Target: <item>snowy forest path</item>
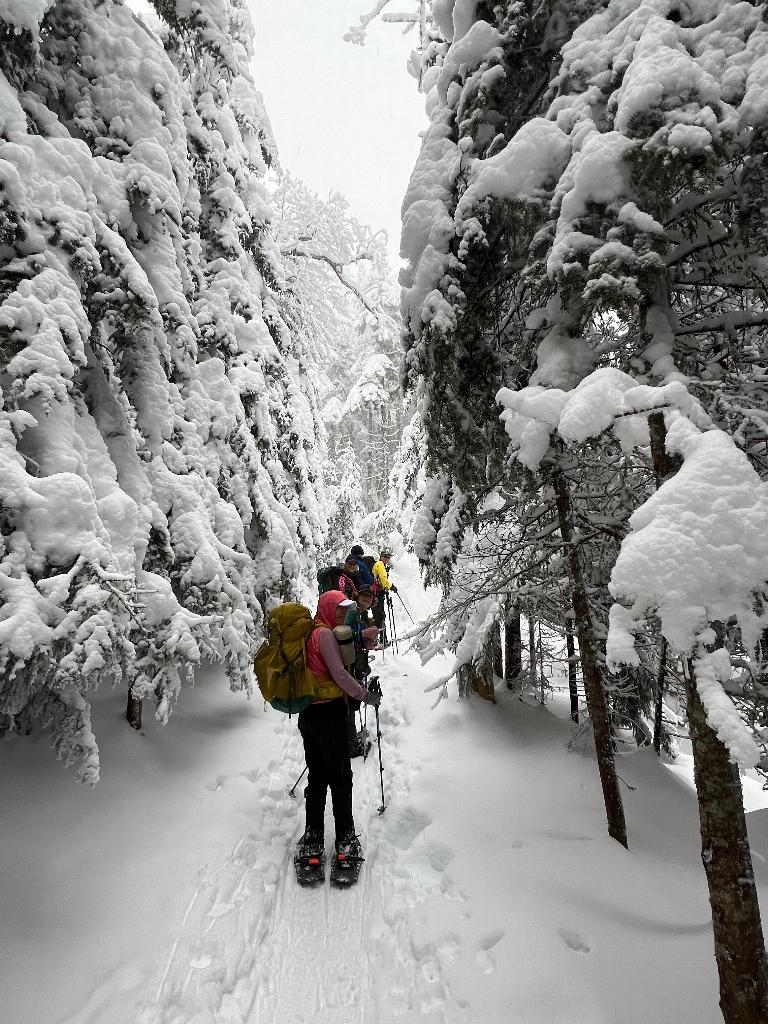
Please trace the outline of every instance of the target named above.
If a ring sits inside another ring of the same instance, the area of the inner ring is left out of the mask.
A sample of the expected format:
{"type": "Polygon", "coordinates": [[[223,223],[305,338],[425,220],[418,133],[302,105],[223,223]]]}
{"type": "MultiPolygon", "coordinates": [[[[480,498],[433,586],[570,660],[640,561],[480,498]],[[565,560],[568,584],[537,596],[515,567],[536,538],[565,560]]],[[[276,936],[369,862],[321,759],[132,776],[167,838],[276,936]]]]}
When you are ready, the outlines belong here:
{"type": "MultiPolygon", "coordinates": [[[[374,744],[366,761],[354,760],[354,813],[366,860],[357,885],[342,891],[326,885],[308,889],[296,885],[292,861],[293,848],[303,828],[303,780],[292,799],[288,790],[303,768],[302,744],[294,719],[275,720],[282,744],[282,756],[272,760],[258,776],[253,826],[223,863],[209,870],[191,897],[179,933],[160,978],[155,999],[141,1009],[139,1024],[190,1024],[202,1020],[225,1024],[374,1024],[402,1019],[412,1012],[452,1024],[463,1024],[467,1017],[441,979],[441,956],[429,943],[419,950],[414,937],[414,910],[444,885],[442,857],[408,856],[412,846],[430,825],[430,815],[410,799],[418,765],[406,762],[400,743],[411,722],[404,693],[406,659],[387,653],[378,669],[385,697],[380,712],[386,812],[378,814],[381,798],[379,764],[372,714],[367,718],[374,744]]],[[[332,836],[329,807],[326,834],[332,836]]]]}

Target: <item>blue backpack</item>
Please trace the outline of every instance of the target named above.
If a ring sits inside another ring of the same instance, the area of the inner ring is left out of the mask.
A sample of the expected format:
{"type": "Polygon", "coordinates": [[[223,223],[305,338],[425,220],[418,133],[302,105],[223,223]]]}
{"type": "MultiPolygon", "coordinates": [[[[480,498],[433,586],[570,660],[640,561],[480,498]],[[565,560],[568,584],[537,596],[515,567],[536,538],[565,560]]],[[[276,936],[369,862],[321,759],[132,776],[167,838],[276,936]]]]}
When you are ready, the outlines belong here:
{"type": "Polygon", "coordinates": [[[373,587],[376,581],[369,566],[364,558],[355,557],[355,559],[358,569],[361,583],[368,586],[373,587]]]}

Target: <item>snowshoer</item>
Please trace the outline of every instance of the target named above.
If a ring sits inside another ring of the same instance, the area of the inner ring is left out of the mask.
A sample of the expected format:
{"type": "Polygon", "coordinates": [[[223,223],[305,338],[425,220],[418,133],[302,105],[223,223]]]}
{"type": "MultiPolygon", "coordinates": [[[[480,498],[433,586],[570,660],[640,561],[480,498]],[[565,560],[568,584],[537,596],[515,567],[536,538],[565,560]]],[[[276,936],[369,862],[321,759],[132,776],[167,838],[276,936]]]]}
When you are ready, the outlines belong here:
{"type": "Polygon", "coordinates": [[[314,702],[298,716],[299,729],[302,736],[308,773],[306,793],[306,830],[297,847],[295,860],[299,881],[309,882],[323,878],[325,804],[327,792],[330,787],[335,825],[335,859],[343,863],[358,864],[361,854],[359,841],[355,833],[352,809],[352,776],[347,731],[348,697],[378,707],[380,695],[370,691],[345,670],[333,630],[338,625],[343,625],[352,602],[342,592],[332,590],[321,595],[315,619],[316,626],[306,644],[306,665],[316,679],[324,683],[324,691],[335,695],[314,702]]]}
{"type": "Polygon", "coordinates": [[[355,600],[361,587],[365,585],[361,580],[356,560],[352,555],[348,555],[345,560],[344,565],[344,574],[340,579],[338,589],[344,592],[349,599],[355,600]]]}
{"type": "Polygon", "coordinates": [[[381,631],[382,641],[387,646],[386,631],[386,607],[390,592],[397,593],[397,588],[389,578],[389,569],[392,553],[390,549],[385,548],[380,551],[379,559],[374,563],[372,571],[376,584],[380,587],[373,609],[373,617],[375,623],[381,631]]]}
{"type": "Polygon", "coordinates": [[[354,559],[358,569],[360,584],[369,586],[374,590],[375,580],[372,571],[365,559],[364,550],[361,545],[355,545],[351,548],[350,557],[354,559]]]}
{"type": "Polygon", "coordinates": [[[338,590],[343,592],[348,599],[355,600],[360,581],[356,561],[348,555],[343,566],[337,565],[332,565],[321,568],[317,571],[318,591],[320,595],[331,590],[338,590]]]}

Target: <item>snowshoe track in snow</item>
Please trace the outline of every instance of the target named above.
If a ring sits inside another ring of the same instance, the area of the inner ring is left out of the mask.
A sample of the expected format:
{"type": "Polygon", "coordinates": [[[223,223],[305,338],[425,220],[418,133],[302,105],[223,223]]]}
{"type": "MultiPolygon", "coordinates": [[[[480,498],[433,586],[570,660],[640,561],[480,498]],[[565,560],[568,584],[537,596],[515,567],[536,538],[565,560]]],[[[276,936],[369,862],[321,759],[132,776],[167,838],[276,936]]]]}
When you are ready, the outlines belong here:
{"type": "MultiPolygon", "coordinates": [[[[459,937],[450,933],[438,941],[418,940],[419,909],[431,895],[462,902],[446,872],[453,851],[443,845],[424,841],[432,818],[410,798],[415,769],[403,759],[400,734],[409,724],[400,703],[404,683],[395,660],[389,658],[381,673],[385,695],[380,712],[386,810],[382,817],[377,812],[381,798],[377,744],[365,762],[354,760],[354,810],[365,859],[358,883],[348,889],[331,888],[328,882],[312,888],[300,887],[295,880],[292,853],[305,819],[301,786],[292,800],[287,790],[303,768],[303,749],[295,721],[275,720],[284,737],[283,757],[247,774],[256,790],[253,830],[241,839],[225,862],[206,875],[191,899],[177,939],[161,977],[155,1000],[143,1008],[136,1024],[362,1024],[383,1024],[420,1017],[450,1024],[467,1024],[466,1011],[455,1002],[442,970],[460,954],[459,937]]],[[[326,829],[326,852],[330,852],[333,833],[329,808],[326,829]]],[[[215,786],[226,786],[226,778],[217,778],[215,786]]]]}

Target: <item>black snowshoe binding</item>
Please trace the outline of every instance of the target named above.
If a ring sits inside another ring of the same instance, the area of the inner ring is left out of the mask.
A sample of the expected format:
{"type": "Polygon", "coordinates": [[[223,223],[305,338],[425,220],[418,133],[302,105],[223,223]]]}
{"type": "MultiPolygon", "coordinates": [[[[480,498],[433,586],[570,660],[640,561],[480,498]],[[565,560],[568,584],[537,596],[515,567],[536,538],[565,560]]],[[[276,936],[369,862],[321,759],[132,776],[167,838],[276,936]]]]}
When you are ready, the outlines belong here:
{"type": "Polygon", "coordinates": [[[367,728],[363,727],[357,733],[354,740],[350,746],[350,757],[353,758],[361,757],[366,758],[370,750],[372,745],[367,728]]]}
{"type": "Polygon", "coordinates": [[[325,882],[325,855],[323,839],[306,834],[299,840],[294,856],[294,864],[298,883],[303,886],[310,886],[325,882]]]}
{"type": "Polygon", "coordinates": [[[357,882],[363,861],[361,847],[357,836],[351,836],[344,840],[336,842],[335,851],[330,873],[330,883],[338,887],[344,887],[352,885],[357,882]]]}

